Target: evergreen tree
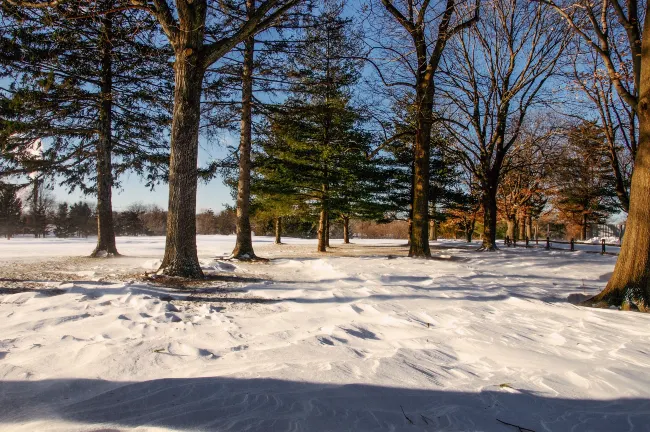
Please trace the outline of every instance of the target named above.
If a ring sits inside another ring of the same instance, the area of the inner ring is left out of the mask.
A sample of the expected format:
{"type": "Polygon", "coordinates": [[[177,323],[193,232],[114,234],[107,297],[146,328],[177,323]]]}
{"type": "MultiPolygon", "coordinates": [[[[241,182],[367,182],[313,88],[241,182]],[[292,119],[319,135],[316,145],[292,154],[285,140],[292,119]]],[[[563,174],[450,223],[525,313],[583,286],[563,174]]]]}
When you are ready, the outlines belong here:
{"type": "Polygon", "coordinates": [[[153,185],[165,177],[166,143],[160,139],[168,125],[171,99],[171,70],[168,59],[171,51],[155,48],[155,40],[160,37],[154,18],[143,12],[132,14],[105,11],[114,9],[117,3],[113,0],[105,0],[91,6],[77,2],[66,2],[55,8],[35,8],[17,7],[2,3],[6,19],[21,24],[11,28],[6,37],[11,43],[12,50],[5,54],[14,82],[7,96],[15,113],[2,126],[4,134],[13,136],[6,144],[15,165],[26,169],[62,174],[64,185],[97,195],[98,223],[98,243],[93,255],[117,254],[112,216],[111,191],[118,176],[127,169],[147,177],[147,183],[153,185]],[[31,141],[42,138],[47,145],[42,160],[26,157],[31,141]]]}
{"type": "Polygon", "coordinates": [[[354,59],[361,52],[352,33],[350,20],[342,18],[343,6],[338,2],[325,2],[306,30],[292,63],[290,95],[287,101],[271,113],[266,135],[260,139],[261,150],[254,159],[260,185],[257,189],[269,195],[293,196],[300,202],[308,205],[313,213],[319,213],[319,235],[318,250],[323,253],[327,247],[329,217],[336,216],[346,218],[369,209],[372,165],[368,158],[371,142],[369,134],[362,130],[362,119],[353,106],[351,87],[358,81],[361,65],[354,59]]]}
{"type": "Polygon", "coordinates": [[[54,232],[55,236],[59,238],[65,238],[69,237],[72,233],[71,225],[71,221],[69,215],[69,208],[67,203],[59,203],[54,220],[54,226],[55,224],[54,232]]]}
{"type": "Polygon", "coordinates": [[[7,239],[10,239],[19,228],[22,214],[22,203],[19,197],[18,199],[16,188],[10,185],[6,185],[0,184],[0,228],[7,239]]]}
{"type": "Polygon", "coordinates": [[[95,216],[87,202],[79,202],[74,204],[70,207],[69,214],[70,224],[72,232],[76,234],[79,237],[87,237],[94,231],[95,225],[95,216]]]}
{"type": "Polygon", "coordinates": [[[566,220],[581,228],[581,239],[586,241],[588,224],[595,222],[603,223],[610,214],[620,209],[617,199],[615,178],[609,165],[606,143],[600,130],[587,123],[578,126],[570,131],[565,151],[558,161],[554,174],[556,186],[554,204],[566,220]]]}

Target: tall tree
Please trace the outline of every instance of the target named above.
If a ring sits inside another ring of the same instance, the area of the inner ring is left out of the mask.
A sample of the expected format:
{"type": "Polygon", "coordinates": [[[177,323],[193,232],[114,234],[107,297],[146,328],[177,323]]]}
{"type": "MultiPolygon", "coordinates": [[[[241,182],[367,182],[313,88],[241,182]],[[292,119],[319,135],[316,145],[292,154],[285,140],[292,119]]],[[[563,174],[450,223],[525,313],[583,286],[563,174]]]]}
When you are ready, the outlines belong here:
{"type": "Polygon", "coordinates": [[[7,239],[10,239],[17,230],[19,226],[22,213],[22,202],[18,196],[16,188],[12,185],[0,184],[0,228],[7,239]]]}
{"type": "Polygon", "coordinates": [[[2,126],[14,136],[7,146],[16,162],[25,166],[24,152],[30,152],[30,142],[40,137],[48,144],[44,154],[37,160],[33,158],[27,168],[50,174],[56,172],[65,176],[64,184],[71,188],[80,187],[83,192],[97,195],[97,245],[91,256],[117,255],[112,215],[112,188],[119,174],[127,170],[146,173],[150,184],[160,181],[165,171],[165,143],[159,139],[168,124],[171,90],[167,76],[169,52],[151,46],[158,36],[154,20],[140,12],[135,17],[111,11],[117,2],[106,0],[90,7],[74,2],[67,2],[55,8],[28,8],[3,5],[9,19],[19,23],[9,32],[19,53],[8,60],[16,82],[5,92],[18,113],[2,126]]]}
{"type": "Polygon", "coordinates": [[[539,5],[525,0],[492,0],[483,4],[483,15],[480,22],[464,35],[454,41],[454,46],[445,59],[444,95],[450,104],[450,116],[455,120],[448,129],[455,135],[458,146],[458,153],[467,169],[473,172],[482,189],[483,221],[483,241],[482,250],[491,251],[496,250],[497,194],[504,160],[517,141],[529,110],[540,101],[544,85],[553,74],[567,39],[564,33],[552,29],[557,17],[539,5]]]}
{"type": "Polygon", "coordinates": [[[567,143],[563,151],[555,161],[552,174],[555,192],[553,203],[563,217],[572,224],[580,227],[580,240],[587,240],[589,223],[603,223],[609,215],[620,209],[619,204],[616,200],[616,183],[608,161],[608,144],[600,129],[587,122],[573,128],[568,132],[567,143]]]}
{"type": "MultiPolygon", "coordinates": [[[[239,175],[237,191],[237,219],[236,244],[231,256],[236,259],[254,259],[255,255],[252,244],[250,217],[250,187],[252,128],[253,117],[252,113],[253,101],[253,76],[255,41],[254,36],[249,36],[244,42],[243,62],[241,79],[242,85],[240,141],[239,150],[239,175]]],[[[255,10],[255,0],[246,0],[247,19],[251,18],[255,10]]]]}
{"type": "Polygon", "coordinates": [[[610,167],[615,179],[616,191],[621,207],[626,213],[629,209],[629,187],[638,138],[637,117],[635,111],[628,106],[617,94],[611,81],[604,71],[604,67],[601,57],[587,47],[588,51],[584,52],[584,44],[579,38],[575,44],[575,52],[572,56],[573,60],[572,82],[593,106],[597,114],[593,123],[601,128],[607,144],[610,167]]]}
{"type": "Polygon", "coordinates": [[[412,221],[409,256],[414,257],[430,257],[428,228],[429,224],[429,165],[431,130],[433,122],[433,114],[435,89],[434,76],[437,70],[447,43],[454,35],[478,22],[479,2],[470,10],[463,4],[458,4],[453,0],[434,2],[427,0],[407,0],[399,3],[389,0],[381,0],[382,7],[393,20],[392,41],[388,46],[384,41],[371,49],[384,52],[391,65],[397,63],[402,65],[411,74],[403,79],[386,80],[386,64],[381,66],[373,62],[383,82],[389,86],[403,86],[415,92],[414,106],[416,115],[414,158],[414,175],[412,205],[412,221]],[[470,19],[464,19],[462,15],[470,15],[470,19]]]}
{"type": "MultiPolygon", "coordinates": [[[[172,120],[169,174],[169,193],[165,252],[159,272],[167,275],[197,278],[203,275],[198,260],[196,245],[196,196],[198,176],[197,168],[202,88],[205,75],[209,67],[222,58],[236,46],[251,36],[275,24],[298,0],[264,0],[248,18],[246,9],[239,3],[203,0],[175,0],[172,6],[167,0],[119,0],[116,6],[120,9],[143,10],[153,15],[166,36],[174,52],[174,104],[172,120]]],[[[22,7],[55,7],[59,2],[23,2],[19,0],[8,0],[22,7]]]]}
{"type": "Polygon", "coordinates": [[[638,116],[639,136],[631,182],[629,209],[625,235],[614,271],[605,289],[589,302],[594,304],[631,305],[647,310],[650,306],[650,199],[650,103],[650,21],[644,11],[644,3],[637,0],[629,0],[624,4],[618,0],[602,0],[591,2],[585,0],[561,2],[540,0],[562,16],[570,29],[601,57],[610,81],[621,98],[638,116]]]}
{"type": "Polygon", "coordinates": [[[360,72],[359,49],[357,40],[351,32],[351,20],[342,18],[343,6],[340,2],[328,1],[323,4],[305,33],[292,63],[290,98],[272,115],[268,137],[261,142],[263,152],[257,159],[263,182],[276,191],[299,195],[302,201],[312,201],[319,214],[319,234],[318,251],[325,252],[328,240],[328,225],[330,217],[338,213],[342,216],[351,214],[354,208],[359,209],[364,196],[358,192],[370,183],[361,172],[368,173],[371,163],[367,157],[370,146],[370,137],[361,127],[361,118],[352,105],[351,86],[357,82],[360,72]]]}

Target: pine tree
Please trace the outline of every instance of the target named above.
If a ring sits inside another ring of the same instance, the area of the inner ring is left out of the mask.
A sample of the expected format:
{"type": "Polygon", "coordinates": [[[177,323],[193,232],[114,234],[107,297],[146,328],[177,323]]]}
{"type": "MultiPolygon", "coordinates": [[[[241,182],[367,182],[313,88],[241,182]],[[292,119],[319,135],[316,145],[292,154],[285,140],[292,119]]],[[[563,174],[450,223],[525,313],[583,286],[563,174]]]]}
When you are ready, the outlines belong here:
{"type": "Polygon", "coordinates": [[[119,12],[105,13],[100,11],[113,9],[116,4],[114,0],[105,0],[90,7],[77,2],[67,2],[54,9],[33,9],[3,5],[7,18],[21,24],[11,29],[8,37],[17,51],[7,63],[15,81],[11,90],[11,101],[15,114],[3,126],[6,134],[13,134],[7,146],[16,166],[25,165],[25,152],[34,139],[41,138],[48,144],[42,160],[33,160],[24,168],[63,175],[63,185],[97,195],[98,223],[98,244],[92,256],[117,254],[112,216],[111,190],[121,172],[129,170],[147,176],[147,184],[152,185],[164,178],[166,167],[166,142],[159,140],[169,123],[171,89],[169,51],[155,48],[155,40],[159,35],[154,19],[147,14],[128,15],[119,12]]]}
{"type": "Polygon", "coordinates": [[[570,131],[565,152],[557,162],[554,174],[556,188],[554,204],[568,221],[581,227],[581,239],[586,241],[588,224],[593,222],[600,223],[606,220],[607,216],[620,209],[617,199],[615,178],[609,165],[606,143],[601,133],[589,124],[583,124],[570,131]]]}
{"type": "Polygon", "coordinates": [[[22,213],[22,203],[19,197],[18,199],[16,188],[10,185],[6,185],[0,184],[0,228],[8,240],[12,237],[19,227],[22,213]]]}
{"type": "Polygon", "coordinates": [[[88,237],[94,230],[95,215],[87,202],[79,202],[71,205],[69,212],[69,217],[71,229],[78,237],[88,237]]]}
{"type": "Polygon", "coordinates": [[[318,251],[326,252],[329,218],[338,216],[345,220],[356,214],[369,211],[372,162],[367,159],[371,143],[370,135],[362,130],[362,119],[353,105],[351,87],[358,81],[361,64],[355,58],[360,50],[352,33],[350,20],[342,18],[343,6],[337,2],[325,2],[306,31],[292,64],[292,83],[288,100],[271,114],[266,136],[260,139],[261,152],[255,156],[255,166],[262,185],[257,188],[267,193],[294,197],[300,202],[309,206],[314,214],[318,214],[318,251]]]}
{"type": "Polygon", "coordinates": [[[70,217],[69,216],[69,208],[67,203],[59,203],[56,214],[54,218],[54,226],[55,224],[54,232],[55,236],[59,238],[67,238],[72,234],[70,217]]]}

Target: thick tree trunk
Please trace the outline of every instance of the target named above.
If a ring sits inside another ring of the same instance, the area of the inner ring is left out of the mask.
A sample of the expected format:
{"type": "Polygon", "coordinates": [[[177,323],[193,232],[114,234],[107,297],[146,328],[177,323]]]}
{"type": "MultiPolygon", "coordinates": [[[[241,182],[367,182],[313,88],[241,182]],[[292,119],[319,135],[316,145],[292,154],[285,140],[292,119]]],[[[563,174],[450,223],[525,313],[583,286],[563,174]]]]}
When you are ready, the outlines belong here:
{"type": "Polygon", "coordinates": [[[343,237],[345,245],[350,243],[349,238],[349,217],[345,216],[343,218],[343,237]]]}
{"type": "Polygon", "coordinates": [[[482,203],[484,214],[483,242],[480,250],[487,251],[493,251],[498,250],[496,243],[497,213],[497,205],[496,194],[497,188],[495,182],[490,182],[485,187],[483,192],[482,203]]]}
{"type": "Polygon", "coordinates": [[[194,278],[201,278],[203,274],[199,264],[196,245],[196,200],[197,182],[198,140],[200,120],[200,101],[204,71],[198,55],[202,45],[205,16],[205,9],[194,11],[196,16],[181,30],[176,49],[174,106],[171,136],[169,179],[169,197],[165,254],[159,272],[166,275],[194,278]]]}
{"type": "Polygon", "coordinates": [[[281,244],[282,221],[282,220],[281,216],[276,218],[275,219],[275,244],[281,244]]]}
{"type": "Polygon", "coordinates": [[[582,215],[581,228],[581,240],[583,241],[587,240],[587,228],[588,226],[587,215],[585,214],[582,215]]]}
{"type": "Polygon", "coordinates": [[[423,257],[427,258],[431,256],[429,244],[428,227],[428,211],[429,167],[431,123],[431,111],[426,102],[425,106],[421,106],[418,115],[418,129],[415,140],[414,159],[414,179],[410,241],[409,257],[423,257]]]}
{"type": "Polygon", "coordinates": [[[646,310],[650,308],[650,150],[650,20],[646,16],[644,23],[641,66],[640,91],[637,111],[639,122],[639,139],[632,178],[630,194],[630,203],[625,234],[618,259],[613,273],[605,289],[591,301],[595,303],[604,302],[610,305],[636,305],[639,309],[646,310]]]}
{"type": "Polygon", "coordinates": [[[526,217],[526,237],[530,240],[534,239],[533,238],[533,232],[532,217],[529,213],[526,217]]]}
{"type": "Polygon", "coordinates": [[[96,148],[97,190],[97,245],[90,257],[118,256],[113,222],[112,199],[112,186],[113,182],[112,161],[112,109],[113,105],[112,92],[112,14],[107,14],[102,19],[102,30],[101,41],[102,59],[101,82],[101,101],[99,109],[99,134],[96,148]]]}
{"type": "MultiPolygon", "coordinates": [[[[252,242],[250,219],[250,165],[252,134],[252,107],[253,85],[254,53],[254,36],[247,38],[244,44],[244,54],[242,78],[242,95],[241,126],[239,152],[239,176],[237,200],[236,244],[231,257],[238,259],[251,259],[255,258],[252,242]]],[[[254,0],[246,0],[248,17],[254,12],[254,0]]]]}

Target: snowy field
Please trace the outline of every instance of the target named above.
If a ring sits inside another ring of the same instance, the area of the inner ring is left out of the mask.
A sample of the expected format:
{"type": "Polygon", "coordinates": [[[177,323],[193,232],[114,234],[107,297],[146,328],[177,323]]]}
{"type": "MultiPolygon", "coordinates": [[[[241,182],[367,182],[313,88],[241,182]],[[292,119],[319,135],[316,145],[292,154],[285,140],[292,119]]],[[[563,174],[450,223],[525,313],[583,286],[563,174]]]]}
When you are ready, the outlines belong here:
{"type": "Polygon", "coordinates": [[[198,236],[199,254],[204,269],[216,279],[189,287],[166,287],[141,279],[145,271],[154,272],[164,250],[164,238],[117,238],[121,258],[93,260],[82,257],[92,251],[94,240],[25,239],[0,240],[0,431],[39,431],[208,430],[227,431],[518,431],[516,425],[535,431],[650,431],[650,314],[580,308],[567,302],[569,294],[594,294],[604,287],[617,257],[513,247],[493,254],[477,253],[463,242],[432,242],[434,260],[409,260],[403,241],[355,241],[352,246],[333,241],[332,253],[317,255],[313,240],[286,239],[286,245],[274,245],[271,238],[255,238],[256,253],[272,259],[269,263],[244,264],[219,261],[214,257],[228,254],[235,243],[232,237],[198,236]]]}

